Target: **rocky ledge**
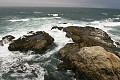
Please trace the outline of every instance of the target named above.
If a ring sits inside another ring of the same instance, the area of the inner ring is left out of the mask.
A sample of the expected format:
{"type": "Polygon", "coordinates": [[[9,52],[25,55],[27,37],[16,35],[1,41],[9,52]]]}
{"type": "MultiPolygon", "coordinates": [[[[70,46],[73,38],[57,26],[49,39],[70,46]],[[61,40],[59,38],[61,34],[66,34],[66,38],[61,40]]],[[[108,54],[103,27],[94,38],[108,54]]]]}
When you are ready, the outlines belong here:
{"type": "Polygon", "coordinates": [[[35,32],[30,33],[32,32],[28,33],[32,35],[23,35],[25,36],[18,38],[20,39],[15,40],[11,43],[9,45],[8,49],[11,51],[26,51],[31,50],[36,52],[34,53],[40,53],[45,51],[54,41],[54,39],[47,33],[43,31],[36,31],[38,32],[33,33],[35,32]]]}
{"type": "Polygon", "coordinates": [[[71,70],[75,71],[77,80],[119,80],[120,78],[120,58],[113,53],[113,48],[116,48],[113,43],[113,41],[109,36],[107,33],[100,29],[92,27],[86,26],[88,27],[76,27],[70,26],[62,29],[64,30],[62,31],[66,32],[66,36],[69,38],[72,38],[73,42],[74,43],[67,43],[64,47],[60,49],[58,53],[59,57],[63,62],[58,65],[58,69],[61,70],[71,70]]]}
{"type": "Polygon", "coordinates": [[[109,37],[107,33],[102,30],[98,28],[90,27],[89,26],[83,27],[76,27],[71,26],[64,28],[63,31],[66,32],[66,36],[69,38],[72,38],[73,42],[78,44],[81,46],[79,47],[92,46],[97,46],[110,47],[114,47],[113,40],[109,37]]]}

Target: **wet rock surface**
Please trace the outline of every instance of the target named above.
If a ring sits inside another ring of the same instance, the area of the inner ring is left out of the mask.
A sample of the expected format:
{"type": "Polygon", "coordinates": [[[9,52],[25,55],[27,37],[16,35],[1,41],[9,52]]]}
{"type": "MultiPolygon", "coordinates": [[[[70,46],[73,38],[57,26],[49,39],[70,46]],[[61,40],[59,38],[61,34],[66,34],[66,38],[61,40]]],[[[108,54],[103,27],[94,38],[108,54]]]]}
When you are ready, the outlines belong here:
{"type": "Polygon", "coordinates": [[[39,31],[37,32],[31,34],[33,35],[24,35],[21,39],[21,37],[10,44],[9,45],[8,49],[11,51],[26,51],[31,50],[37,52],[35,53],[39,52],[43,52],[48,49],[46,48],[51,45],[52,45],[52,44],[54,41],[54,39],[47,33],[43,31],[39,31]]]}
{"type": "Polygon", "coordinates": [[[113,41],[109,36],[107,33],[102,30],[101,29],[88,26],[84,27],[70,26],[65,28],[64,27],[63,31],[66,32],[66,36],[70,38],[72,38],[73,42],[81,45],[81,47],[88,46],[98,46],[109,47],[113,47],[114,46],[113,41]]]}
{"type": "Polygon", "coordinates": [[[67,43],[64,47],[60,49],[58,53],[59,57],[63,62],[58,65],[59,70],[67,70],[69,69],[75,71],[76,77],[77,80],[119,80],[120,78],[120,58],[113,53],[114,52],[120,48],[116,48],[114,44],[113,45],[113,40],[110,38],[108,34],[100,29],[92,27],[86,26],[88,27],[76,27],[70,26],[65,28],[64,27],[63,31],[66,32],[66,36],[69,38],[73,38],[72,39],[74,43],[67,43]]]}

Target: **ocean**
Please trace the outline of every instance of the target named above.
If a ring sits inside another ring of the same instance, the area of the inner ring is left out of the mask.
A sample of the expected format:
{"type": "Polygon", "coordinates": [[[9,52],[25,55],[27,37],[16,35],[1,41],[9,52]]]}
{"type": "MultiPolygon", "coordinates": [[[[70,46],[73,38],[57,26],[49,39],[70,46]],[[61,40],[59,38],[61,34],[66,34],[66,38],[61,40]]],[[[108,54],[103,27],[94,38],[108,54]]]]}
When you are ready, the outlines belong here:
{"type": "Polygon", "coordinates": [[[55,48],[46,51],[45,54],[40,55],[38,54],[31,54],[32,52],[30,51],[26,53],[17,51],[9,51],[8,49],[9,43],[4,45],[5,46],[0,46],[0,80],[47,80],[44,76],[50,72],[55,76],[56,76],[56,80],[75,80],[75,78],[71,77],[70,76],[71,72],[70,71],[66,72],[62,72],[56,71],[57,69],[57,65],[61,62],[57,57],[57,53],[61,47],[62,48],[66,43],[70,43],[73,41],[65,36],[66,33],[62,31],[56,30],[51,30],[52,27],[55,26],[65,27],[70,26],[79,26],[81,27],[90,26],[94,27],[99,28],[108,33],[111,38],[115,41],[120,42],[120,9],[112,9],[92,8],[75,8],[69,7],[71,8],[57,7],[59,8],[52,7],[46,8],[48,7],[23,7],[19,8],[19,7],[14,8],[10,7],[1,7],[0,10],[0,41],[4,36],[8,35],[12,35],[16,37],[16,39],[26,34],[30,31],[44,31],[48,33],[55,39],[54,43],[56,44],[55,48]],[[14,73],[9,73],[10,69],[14,66],[18,66],[16,65],[24,65],[28,67],[29,69],[27,73],[20,73],[22,74],[14,73]],[[31,67],[33,70],[33,68],[37,69],[37,77],[35,76],[31,76],[30,71],[31,67]]]}

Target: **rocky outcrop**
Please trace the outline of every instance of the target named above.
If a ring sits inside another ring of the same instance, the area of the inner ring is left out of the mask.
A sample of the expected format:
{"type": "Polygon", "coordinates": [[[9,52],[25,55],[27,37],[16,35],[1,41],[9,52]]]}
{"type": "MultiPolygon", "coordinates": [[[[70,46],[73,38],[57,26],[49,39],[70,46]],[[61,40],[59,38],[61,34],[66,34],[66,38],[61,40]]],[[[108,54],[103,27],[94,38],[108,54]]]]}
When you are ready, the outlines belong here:
{"type": "MultiPolygon", "coordinates": [[[[61,60],[63,60],[64,64],[65,66],[66,64],[66,67],[62,66],[61,68],[65,68],[75,70],[76,74],[76,77],[81,80],[85,80],[84,77],[88,79],[89,80],[119,80],[120,78],[120,58],[115,55],[114,53],[108,52],[103,48],[99,46],[88,47],[84,47],[80,49],[79,47],[75,46],[75,44],[67,44],[66,46],[61,49],[60,50],[58,54],[59,54],[61,60]],[[83,75],[84,75],[84,76],[80,76],[83,75]]],[[[60,66],[63,64],[59,65],[60,66]]]]}
{"type": "Polygon", "coordinates": [[[64,27],[63,31],[66,32],[66,36],[70,38],[72,38],[73,42],[79,44],[80,44],[81,47],[88,46],[98,46],[109,47],[113,47],[114,46],[113,42],[107,33],[100,29],[92,27],[87,26],[85,27],[76,27],[70,26],[65,28],[64,27]]]}
{"type": "Polygon", "coordinates": [[[40,31],[36,32],[31,34],[33,35],[24,35],[23,37],[16,40],[14,40],[14,42],[9,45],[8,49],[11,51],[26,51],[30,50],[41,53],[42,52],[44,52],[48,47],[49,46],[53,43],[54,39],[47,33],[43,31],[40,31]]]}
{"type": "Polygon", "coordinates": [[[63,28],[64,27],[53,26],[51,29],[51,30],[54,29],[62,30],[63,28]]]}
{"type": "Polygon", "coordinates": [[[0,40],[0,46],[5,46],[3,45],[13,41],[14,38],[15,40],[15,37],[11,35],[7,35],[7,36],[2,37],[2,40],[0,40]]]}
{"type": "Polygon", "coordinates": [[[76,79],[79,80],[119,80],[120,78],[120,58],[113,53],[114,52],[120,48],[116,48],[114,44],[113,45],[113,40],[111,39],[107,33],[100,29],[92,27],[86,26],[88,27],[78,27],[70,26],[62,29],[64,30],[62,31],[66,32],[66,36],[69,38],[73,38],[72,39],[74,43],[67,43],[64,47],[60,49],[58,53],[59,57],[63,62],[58,65],[58,69],[61,70],[71,70],[75,71],[76,75],[76,79]]]}

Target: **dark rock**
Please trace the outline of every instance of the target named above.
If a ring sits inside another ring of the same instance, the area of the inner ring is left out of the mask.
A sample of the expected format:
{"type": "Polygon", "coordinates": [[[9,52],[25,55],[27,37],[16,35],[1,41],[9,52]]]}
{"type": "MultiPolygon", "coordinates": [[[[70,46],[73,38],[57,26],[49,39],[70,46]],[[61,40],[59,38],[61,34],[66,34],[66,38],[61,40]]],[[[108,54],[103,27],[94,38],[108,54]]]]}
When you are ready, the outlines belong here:
{"type": "Polygon", "coordinates": [[[15,37],[11,35],[7,35],[7,36],[2,37],[2,40],[0,40],[0,46],[5,46],[3,45],[13,41],[14,38],[15,40],[15,37]]]}
{"type": "Polygon", "coordinates": [[[120,42],[115,42],[116,46],[120,48],[120,42]]]}
{"type": "Polygon", "coordinates": [[[15,40],[15,37],[11,35],[8,35],[4,37],[3,36],[2,40],[7,39],[9,41],[13,40],[14,38],[15,40]]]}
{"type": "Polygon", "coordinates": [[[4,44],[8,43],[14,41],[12,40],[16,38],[15,37],[11,35],[8,35],[4,37],[3,36],[2,40],[4,44]]]}
{"type": "Polygon", "coordinates": [[[80,48],[85,47],[96,46],[100,46],[104,47],[107,51],[114,52],[111,48],[115,47],[114,43],[113,45],[113,40],[111,39],[107,33],[102,30],[98,28],[90,27],[89,26],[85,27],[71,26],[64,28],[63,31],[66,32],[66,36],[69,38],[73,38],[72,39],[74,43],[79,45],[80,48]]]}
{"type": "Polygon", "coordinates": [[[17,70],[17,73],[23,73],[25,72],[21,70],[17,70]]]}
{"type": "Polygon", "coordinates": [[[4,46],[3,42],[4,41],[0,40],[0,46],[4,46]]]}
{"type": "Polygon", "coordinates": [[[64,23],[62,24],[66,24],[68,23],[64,23]]]}
{"type": "Polygon", "coordinates": [[[118,42],[114,42],[118,45],[120,45],[120,43],[118,42]]]}
{"type": "Polygon", "coordinates": [[[34,34],[34,31],[30,31],[26,34],[34,34]]]}
{"type": "Polygon", "coordinates": [[[54,29],[62,30],[63,28],[64,27],[53,26],[51,29],[51,30],[54,29]]]}
{"type": "Polygon", "coordinates": [[[78,44],[83,44],[83,46],[81,47],[88,46],[97,46],[110,47],[114,47],[113,40],[111,40],[111,39],[107,33],[100,29],[92,27],[87,27],[89,26],[85,27],[76,27],[70,26],[65,28],[62,30],[66,32],[66,36],[70,38],[72,38],[73,41],[78,44]]]}
{"type": "Polygon", "coordinates": [[[8,49],[11,51],[26,51],[30,50],[40,53],[40,52],[44,52],[47,48],[49,46],[53,43],[54,39],[47,33],[43,31],[39,31],[37,32],[32,35],[24,35],[23,38],[20,38],[16,40],[14,40],[14,42],[9,45],[8,49]]]}
{"type": "Polygon", "coordinates": [[[66,22],[64,23],[58,23],[61,24],[68,24],[66,22]]]}

